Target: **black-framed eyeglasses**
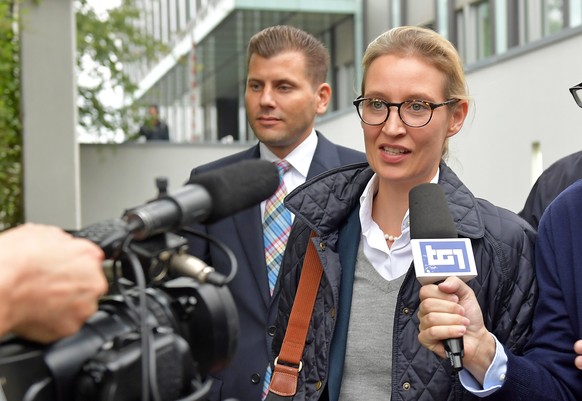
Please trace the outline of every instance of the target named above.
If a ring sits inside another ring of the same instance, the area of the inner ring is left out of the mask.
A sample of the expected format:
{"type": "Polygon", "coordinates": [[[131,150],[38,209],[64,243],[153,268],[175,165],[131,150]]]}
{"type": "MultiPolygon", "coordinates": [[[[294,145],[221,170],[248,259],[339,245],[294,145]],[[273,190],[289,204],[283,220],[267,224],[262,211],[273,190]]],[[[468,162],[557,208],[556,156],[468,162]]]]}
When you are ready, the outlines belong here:
{"type": "Polygon", "coordinates": [[[578,106],[582,108],[582,83],[579,83],[579,84],[572,87],[569,90],[574,98],[578,106]]]}
{"type": "Polygon", "coordinates": [[[353,103],[362,122],[368,125],[375,126],[379,126],[384,124],[388,120],[391,107],[397,107],[398,113],[403,123],[410,127],[417,128],[425,126],[431,121],[434,109],[458,102],[460,99],[450,99],[440,103],[434,103],[422,100],[410,100],[399,103],[392,103],[376,98],[368,98],[358,97],[353,103]]]}

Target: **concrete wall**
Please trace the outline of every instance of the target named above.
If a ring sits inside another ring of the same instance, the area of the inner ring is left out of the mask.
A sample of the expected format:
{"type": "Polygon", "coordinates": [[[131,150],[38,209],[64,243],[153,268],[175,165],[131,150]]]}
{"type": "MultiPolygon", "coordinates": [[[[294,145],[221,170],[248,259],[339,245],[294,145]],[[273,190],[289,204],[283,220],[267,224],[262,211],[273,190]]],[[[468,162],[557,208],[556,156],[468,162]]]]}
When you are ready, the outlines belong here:
{"type": "Polygon", "coordinates": [[[473,116],[469,116],[463,130],[451,140],[451,164],[469,187],[477,195],[515,211],[520,211],[532,185],[532,142],[540,142],[544,169],[559,158],[582,148],[582,109],[577,107],[568,89],[582,80],[582,33],[578,35],[531,51],[519,56],[501,61],[487,68],[477,70],[468,74],[469,91],[474,101],[473,116]]]}
{"type": "Polygon", "coordinates": [[[25,213],[27,220],[70,227],[74,227],[80,224],[80,212],[79,154],[76,136],[77,115],[76,110],[76,84],[74,67],[75,41],[75,27],[72,0],[54,0],[37,2],[31,0],[23,3],[22,59],[23,164],[24,178],[25,213]]]}
{"type": "Polygon", "coordinates": [[[81,194],[81,205],[82,227],[107,219],[120,217],[125,209],[141,205],[158,196],[155,181],[158,176],[168,178],[168,192],[171,193],[183,185],[189,177],[192,168],[240,150],[248,146],[224,145],[209,145],[205,146],[185,144],[159,143],[129,143],[120,145],[103,145],[87,144],[81,145],[81,180],[83,184],[81,194]]]}

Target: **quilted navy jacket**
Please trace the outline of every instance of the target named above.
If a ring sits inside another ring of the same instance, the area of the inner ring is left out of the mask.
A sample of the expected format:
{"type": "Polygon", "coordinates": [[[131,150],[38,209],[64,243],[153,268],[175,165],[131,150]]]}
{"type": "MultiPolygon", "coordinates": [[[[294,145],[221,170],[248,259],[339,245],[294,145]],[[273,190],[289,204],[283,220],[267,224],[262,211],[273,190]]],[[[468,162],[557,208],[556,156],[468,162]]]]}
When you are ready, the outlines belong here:
{"type": "MultiPolygon", "coordinates": [[[[361,234],[358,212],[360,196],[373,173],[366,163],[334,169],[311,180],[287,196],[286,205],[296,216],[296,226],[288,243],[280,277],[281,295],[273,353],[278,355],[299,281],[301,267],[310,231],[314,230],[317,235],[314,240],[324,271],[314,308],[304,351],[297,393],[293,400],[336,400],[341,383],[356,254],[361,234]]],[[[511,352],[520,353],[531,332],[531,320],[537,295],[533,262],[535,234],[531,227],[515,214],[474,196],[445,163],[441,161],[439,183],[443,188],[460,237],[465,237],[471,240],[477,266],[478,276],[468,282],[475,292],[482,309],[486,326],[511,352]]],[[[393,372],[391,400],[438,401],[443,400],[477,400],[478,398],[465,391],[452,371],[448,360],[443,360],[423,347],[418,341],[418,326],[419,284],[411,266],[399,291],[394,324],[392,359],[393,372]]]]}

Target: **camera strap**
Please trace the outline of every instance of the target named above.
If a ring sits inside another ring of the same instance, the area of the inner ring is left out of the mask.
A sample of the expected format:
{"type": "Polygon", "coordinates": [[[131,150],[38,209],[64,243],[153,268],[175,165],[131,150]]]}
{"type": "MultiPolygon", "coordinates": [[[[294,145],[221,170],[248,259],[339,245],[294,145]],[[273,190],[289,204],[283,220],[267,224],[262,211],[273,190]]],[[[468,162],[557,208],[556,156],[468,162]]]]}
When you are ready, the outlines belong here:
{"type": "Polygon", "coordinates": [[[266,401],[275,401],[292,400],[297,390],[298,376],[302,366],[301,361],[308,329],[315,301],[323,271],[313,240],[316,234],[312,231],[309,239],[305,257],[297,291],[290,315],[287,328],[279,355],[275,360],[273,373],[266,401]]]}

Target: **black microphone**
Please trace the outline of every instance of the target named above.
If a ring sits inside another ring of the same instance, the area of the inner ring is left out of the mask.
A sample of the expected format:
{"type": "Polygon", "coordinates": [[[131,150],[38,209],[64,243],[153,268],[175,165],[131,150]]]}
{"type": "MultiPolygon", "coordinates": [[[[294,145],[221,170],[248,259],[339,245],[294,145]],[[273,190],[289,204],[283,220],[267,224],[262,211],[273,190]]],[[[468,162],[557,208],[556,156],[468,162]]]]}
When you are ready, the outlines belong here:
{"type": "Polygon", "coordinates": [[[212,223],[257,204],[271,196],[276,190],[279,184],[279,174],[275,165],[265,160],[254,159],[239,162],[205,173],[193,176],[185,186],[172,194],[162,196],[144,205],[128,210],[124,216],[128,223],[129,231],[133,233],[135,239],[142,240],[154,235],[194,223],[212,223]]]}
{"type": "MultiPolygon", "coordinates": [[[[422,285],[439,282],[450,276],[457,276],[466,281],[477,276],[476,268],[470,240],[466,238],[459,238],[455,224],[448,208],[443,189],[438,184],[424,183],[413,188],[409,194],[409,216],[411,241],[415,270],[417,278],[422,285]]],[[[463,367],[462,358],[464,354],[462,337],[445,340],[445,349],[454,370],[459,372],[463,367]]]]}

